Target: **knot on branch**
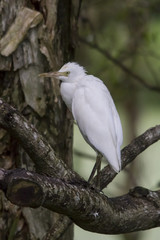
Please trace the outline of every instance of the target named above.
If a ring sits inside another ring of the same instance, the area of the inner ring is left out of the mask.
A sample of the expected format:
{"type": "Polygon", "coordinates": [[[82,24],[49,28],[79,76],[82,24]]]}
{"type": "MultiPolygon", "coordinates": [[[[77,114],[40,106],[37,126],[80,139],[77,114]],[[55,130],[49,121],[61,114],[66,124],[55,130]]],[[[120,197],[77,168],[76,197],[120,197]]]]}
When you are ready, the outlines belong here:
{"type": "Polygon", "coordinates": [[[29,206],[35,208],[41,206],[41,196],[43,195],[40,187],[35,183],[29,181],[21,180],[17,180],[15,179],[9,186],[7,190],[6,196],[15,204],[17,204],[21,206],[29,206]]]}
{"type": "Polygon", "coordinates": [[[17,169],[19,170],[14,170],[14,173],[12,170],[8,172],[7,176],[6,174],[5,182],[4,186],[6,186],[6,190],[5,188],[7,198],[12,202],[12,203],[17,204],[20,206],[29,206],[33,208],[36,208],[42,205],[43,199],[44,194],[42,189],[40,185],[34,180],[33,182],[32,180],[32,176],[34,173],[32,174],[32,173],[22,169],[17,169]],[[27,178],[30,177],[31,179],[27,178]]]}
{"type": "Polygon", "coordinates": [[[135,188],[130,190],[129,193],[131,196],[139,198],[146,198],[149,202],[153,203],[153,204],[156,208],[160,208],[160,193],[159,191],[155,192],[157,191],[152,191],[143,187],[137,186],[139,187],[135,187],[135,188]]]}

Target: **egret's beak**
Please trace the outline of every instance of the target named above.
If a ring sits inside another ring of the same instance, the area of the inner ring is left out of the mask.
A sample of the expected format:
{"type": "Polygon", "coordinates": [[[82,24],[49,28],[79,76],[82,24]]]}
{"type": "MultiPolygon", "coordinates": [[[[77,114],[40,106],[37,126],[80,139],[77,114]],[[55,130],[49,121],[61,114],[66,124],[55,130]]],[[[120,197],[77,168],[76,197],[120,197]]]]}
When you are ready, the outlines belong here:
{"type": "Polygon", "coordinates": [[[53,78],[51,77],[56,78],[57,78],[61,76],[66,76],[66,73],[64,72],[50,72],[48,73],[42,73],[37,76],[42,77],[46,77],[53,78]]]}

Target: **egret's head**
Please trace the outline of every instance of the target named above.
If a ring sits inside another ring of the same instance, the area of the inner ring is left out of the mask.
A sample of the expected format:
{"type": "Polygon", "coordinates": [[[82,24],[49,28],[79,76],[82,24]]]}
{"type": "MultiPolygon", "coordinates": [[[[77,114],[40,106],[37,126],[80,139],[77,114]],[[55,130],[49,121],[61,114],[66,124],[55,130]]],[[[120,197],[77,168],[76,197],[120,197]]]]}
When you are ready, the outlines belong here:
{"type": "Polygon", "coordinates": [[[69,62],[67,63],[61,67],[59,71],[55,72],[45,73],[40,74],[39,76],[42,77],[53,77],[62,81],[63,82],[74,82],[78,80],[79,78],[84,76],[85,74],[86,76],[86,72],[84,68],[78,64],[74,62],[69,62]]]}

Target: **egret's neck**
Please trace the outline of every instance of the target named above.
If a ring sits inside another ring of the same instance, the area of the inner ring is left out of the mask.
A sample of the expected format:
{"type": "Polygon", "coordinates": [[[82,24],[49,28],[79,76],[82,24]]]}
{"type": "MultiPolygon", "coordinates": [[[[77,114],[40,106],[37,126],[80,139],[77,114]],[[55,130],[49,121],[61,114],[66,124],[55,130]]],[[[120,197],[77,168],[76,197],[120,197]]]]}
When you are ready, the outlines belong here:
{"type": "Polygon", "coordinates": [[[71,83],[66,82],[62,82],[60,88],[61,95],[63,100],[67,106],[71,111],[72,108],[72,101],[73,97],[77,84],[77,82],[71,83]]]}

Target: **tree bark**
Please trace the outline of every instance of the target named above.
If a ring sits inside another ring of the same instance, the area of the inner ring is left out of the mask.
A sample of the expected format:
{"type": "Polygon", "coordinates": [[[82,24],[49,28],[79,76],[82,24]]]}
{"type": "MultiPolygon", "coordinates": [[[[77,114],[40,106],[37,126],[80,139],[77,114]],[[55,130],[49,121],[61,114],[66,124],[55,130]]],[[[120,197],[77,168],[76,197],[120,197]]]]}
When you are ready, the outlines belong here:
{"type": "MultiPolygon", "coordinates": [[[[100,192],[92,185],[85,181],[62,161],[56,157],[51,147],[48,143],[26,119],[14,108],[6,103],[1,98],[0,103],[0,126],[16,137],[35,163],[36,169],[39,169],[39,160],[44,165],[50,163],[51,159],[53,160],[53,168],[58,170],[54,178],[54,170],[50,177],[43,175],[43,169],[40,168],[40,174],[22,169],[8,170],[0,169],[0,187],[11,202],[20,206],[26,206],[34,208],[43,207],[52,211],[66,215],[81,227],[89,231],[107,234],[119,234],[148,229],[160,226],[160,191],[153,191],[140,187],[136,187],[135,189],[131,189],[129,193],[123,196],[114,198],[109,198],[100,192]]],[[[123,167],[134,160],[134,158],[148,147],[160,139],[160,125],[150,129],[135,139],[127,146],[122,151],[122,165],[123,167]]],[[[109,168],[107,174],[106,169],[101,171],[101,177],[104,173],[109,182],[116,176],[109,168]]],[[[65,219],[58,229],[64,230],[64,228],[70,226],[70,221],[65,219]]],[[[50,240],[50,236],[55,236],[59,235],[56,224],[54,231],[45,238],[50,240]]],[[[100,186],[104,183],[102,178],[100,178],[100,186]]]]}
{"type": "MultiPolygon", "coordinates": [[[[15,106],[38,130],[47,140],[54,149],[57,156],[64,160],[66,164],[72,167],[72,119],[61,99],[59,92],[59,83],[56,81],[44,81],[38,78],[38,74],[45,71],[58,69],[64,63],[72,59],[74,54],[74,49],[72,41],[72,27],[73,23],[72,6],[71,0],[64,1],[50,0],[43,1],[33,0],[28,1],[24,0],[20,1],[16,0],[10,1],[6,0],[2,0],[0,8],[0,81],[1,81],[0,94],[7,102],[15,106]]],[[[56,223],[59,219],[59,215],[45,209],[41,207],[37,209],[33,209],[16,207],[8,202],[2,192],[0,193],[1,203],[1,221],[3,224],[3,231],[0,232],[0,239],[42,239],[47,233],[56,223]]],[[[19,144],[14,134],[12,136],[2,129],[0,131],[0,152],[1,156],[0,167],[7,169],[18,167],[34,170],[35,166],[29,156],[19,144]]],[[[49,164],[36,166],[36,170],[40,172],[43,168],[45,174],[54,175],[55,171],[52,166],[51,160],[49,164]]],[[[73,225],[69,228],[60,239],[73,239],[73,225]]],[[[61,222],[66,222],[68,218],[61,216],[61,222]]]]}
{"type": "MultiPolygon", "coordinates": [[[[0,126],[4,129],[0,129],[0,155],[1,159],[0,164],[0,191],[1,226],[0,239],[31,240],[43,239],[47,240],[58,239],[73,239],[73,231],[72,220],[81,227],[89,231],[110,234],[126,233],[160,226],[160,191],[152,191],[138,187],[123,196],[115,198],[109,198],[94,187],[95,179],[91,185],[84,181],[78,174],[71,170],[72,164],[72,120],[70,115],[61,100],[59,92],[59,83],[55,81],[45,81],[37,77],[39,73],[57,69],[62,64],[72,59],[74,53],[72,29],[76,30],[77,22],[73,20],[71,0],[33,0],[27,1],[9,0],[2,0],[0,7],[0,71],[0,78],[1,84],[0,93],[2,98],[0,102],[0,126]]],[[[160,126],[156,126],[143,134],[122,150],[122,162],[124,167],[132,161],[139,154],[152,144],[160,139],[160,126]]],[[[109,166],[100,172],[100,185],[102,190],[117,175],[109,166]]],[[[110,60],[114,62],[146,86],[154,90],[155,88],[147,85],[139,78],[107,54],[110,60]]]]}

